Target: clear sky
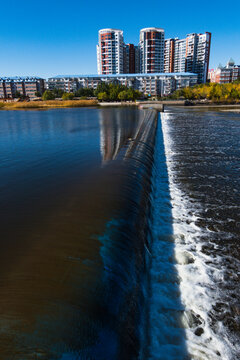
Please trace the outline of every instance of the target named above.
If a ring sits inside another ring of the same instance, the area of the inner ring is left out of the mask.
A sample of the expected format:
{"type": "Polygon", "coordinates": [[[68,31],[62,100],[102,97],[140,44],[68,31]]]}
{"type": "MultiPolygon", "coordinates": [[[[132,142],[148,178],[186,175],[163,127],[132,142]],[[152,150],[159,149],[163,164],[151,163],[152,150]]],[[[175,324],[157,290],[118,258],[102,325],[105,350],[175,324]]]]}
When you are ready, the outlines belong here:
{"type": "Polygon", "coordinates": [[[215,67],[220,63],[225,64],[231,56],[236,63],[240,65],[240,1],[225,2],[213,0],[208,2],[204,1],[162,1],[158,0],[142,1],[120,0],[116,1],[76,0],[63,1],[43,0],[39,1],[31,0],[6,0],[1,7],[0,48],[0,76],[27,75],[36,75],[44,77],[53,76],[59,74],[97,74],[96,49],[99,29],[109,27],[123,29],[125,42],[130,42],[138,44],[140,28],[152,26],[164,28],[166,37],[185,37],[186,33],[212,31],[212,43],[210,61],[210,68],[215,67]]]}

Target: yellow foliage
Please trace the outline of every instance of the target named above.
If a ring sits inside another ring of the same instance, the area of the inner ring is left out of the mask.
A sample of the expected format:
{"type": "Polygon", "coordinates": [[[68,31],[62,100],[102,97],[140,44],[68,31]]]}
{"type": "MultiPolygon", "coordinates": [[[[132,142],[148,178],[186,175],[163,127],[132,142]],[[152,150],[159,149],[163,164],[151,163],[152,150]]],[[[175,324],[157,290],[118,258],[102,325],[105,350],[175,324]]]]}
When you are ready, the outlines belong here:
{"type": "Polygon", "coordinates": [[[172,96],[177,99],[183,97],[190,100],[207,99],[211,100],[215,102],[236,102],[236,103],[240,102],[240,85],[239,81],[234,83],[220,84],[214,83],[210,83],[197,85],[193,87],[187,87],[176,91],[172,96]]]}
{"type": "Polygon", "coordinates": [[[0,103],[0,108],[11,110],[24,109],[35,109],[39,108],[43,109],[52,108],[76,107],[82,107],[95,106],[99,103],[95,100],[68,100],[64,101],[54,100],[50,100],[46,101],[40,101],[18,102],[12,102],[0,103]]]}

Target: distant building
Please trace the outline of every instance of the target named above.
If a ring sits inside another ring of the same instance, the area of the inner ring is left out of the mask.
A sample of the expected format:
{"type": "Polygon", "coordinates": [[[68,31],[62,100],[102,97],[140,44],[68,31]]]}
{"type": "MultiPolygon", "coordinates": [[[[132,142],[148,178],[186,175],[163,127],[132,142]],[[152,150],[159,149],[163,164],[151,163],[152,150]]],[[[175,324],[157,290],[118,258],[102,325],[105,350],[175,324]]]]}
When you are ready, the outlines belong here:
{"type": "Polygon", "coordinates": [[[123,31],[121,30],[113,29],[105,29],[99,30],[98,35],[97,56],[98,74],[116,74],[123,73],[124,69],[124,50],[123,31]]]}
{"type": "Polygon", "coordinates": [[[185,72],[186,70],[186,39],[180,39],[176,38],[174,44],[175,44],[174,55],[174,64],[173,69],[174,67],[174,72],[185,72]]]}
{"type": "Polygon", "coordinates": [[[235,62],[231,58],[225,67],[220,66],[216,69],[211,69],[208,74],[208,79],[209,77],[210,82],[222,84],[226,83],[230,83],[240,78],[240,65],[235,65],[235,62]]]}
{"type": "Polygon", "coordinates": [[[160,28],[151,27],[149,28],[145,28],[140,31],[140,40],[139,44],[140,56],[140,73],[159,73],[164,72],[164,30],[160,28]]]}
{"type": "Polygon", "coordinates": [[[46,87],[50,90],[59,89],[64,91],[65,92],[69,93],[73,93],[77,91],[79,87],[78,86],[78,82],[76,78],[68,78],[62,77],[58,77],[56,78],[50,78],[53,80],[45,82],[47,83],[46,87]]]}
{"type": "Polygon", "coordinates": [[[140,38],[138,46],[131,44],[124,44],[123,31],[114,29],[105,29],[99,30],[99,36],[97,48],[97,54],[98,74],[108,75],[113,74],[132,74],[164,73],[181,73],[185,72],[198,74],[198,83],[205,83],[207,79],[209,63],[211,40],[211,33],[207,32],[203,33],[193,33],[188,35],[183,39],[176,38],[164,39],[164,29],[155,27],[144,28],[140,32],[140,38]]]}
{"type": "Polygon", "coordinates": [[[130,73],[128,74],[135,73],[139,73],[139,48],[133,44],[125,44],[124,47],[124,73],[130,73]]]}
{"type": "Polygon", "coordinates": [[[207,80],[209,64],[210,53],[211,37],[211,33],[207,32],[203,34],[193,34],[187,35],[186,42],[186,64],[185,71],[193,72],[198,74],[198,83],[205,83],[207,80]]]}
{"type": "Polygon", "coordinates": [[[19,94],[31,98],[29,99],[36,97],[37,92],[41,94],[44,92],[44,79],[37,77],[3,77],[1,78],[0,79],[0,98],[8,99],[9,98],[15,98],[19,94]]]}
{"type": "Polygon", "coordinates": [[[139,46],[136,46],[135,44],[135,72],[136,74],[140,73],[140,51],[139,46]]]}
{"type": "Polygon", "coordinates": [[[61,75],[53,77],[48,79],[48,85],[49,89],[54,88],[58,83],[58,87],[65,91],[65,83],[72,82],[72,81],[76,82],[78,88],[91,88],[96,89],[99,84],[106,83],[116,83],[127,86],[136,90],[138,90],[146,94],[155,95],[168,95],[177,89],[182,88],[188,86],[192,86],[196,84],[198,76],[197,74],[189,73],[167,73],[141,74],[116,74],[106,75],[102,74],[98,75],[69,75],[65,76],[61,75]]]}
{"type": "Polygon", "coordinates": [[[174,71],[174,63],[175,45],[175,40],[177,39],[167,39],[165,40],[164,57],[164,72],[167,73],[173,73],[174,71]]]}
{"type": "Polygon", "coordinates": [[[169,72],[192,72],[198,74],[198,83],[204,83],[207,81],[207,77],[209,65],[210,50],[211,40],[211,33],[207,32],[203,34],[197,34],[195,33],[187,35],[187,37],[183,39],[174,38],[174,39],[165,39],[164,60],[164,71],[169,72]]]}

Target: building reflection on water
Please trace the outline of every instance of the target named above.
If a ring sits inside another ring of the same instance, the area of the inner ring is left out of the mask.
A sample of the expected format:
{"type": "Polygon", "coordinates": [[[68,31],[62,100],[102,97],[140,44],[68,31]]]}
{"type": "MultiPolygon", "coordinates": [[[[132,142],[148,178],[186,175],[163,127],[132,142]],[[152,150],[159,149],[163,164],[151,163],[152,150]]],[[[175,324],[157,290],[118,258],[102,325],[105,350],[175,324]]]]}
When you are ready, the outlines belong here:
{"type": "Polygon", "coordinates": [[[111,160],[115,160],[120,152],[127,144],[130,140],[134,139],[140,124],[141,120],[139,114],[135,109],[130,109],[133,111],[129,111],[129,109],[125,109],[123,117],[123,109],[116,109],[113,113],[112,109],[105,109],[100,112],[100,149],[102,157],[102,163],[104,164],[111,160]]]}
{"type": "MultiPolygon", "coordinates": [[[[0,252],[0,360],[67,359],[116,359],[118,348],[124,349],[125,339],[124,330],[129,325],[119,321],[118,304],[126,299],[118,294],[133,263],[130,255],[136,232],[129,229],[133,218],[122,231],[122,222],[104,245],[103,240],[110,219],[136,215],[135,201],[129,201],[129,197],[134,198],[135,184],[135,164],[109,161],[115,159],[122,159],[128,149],[129,139],[135,139],[143,120],[144,112],[134,108],[96,109],[86,109],[82,108],[45,111],[2,112],[0,126],[0,227],[1,231],[0,252]],[[116,281],[117,286],[112,286],[112,277],[113,273],[116,281]],[[100,166],[108,161],[108,166],[100,166]],[[101,159],[99,148],[99,143],[101,147],[101,159]]],[[[118,358],[131,358],[128,356],[122,356],[118,358]]],[[[141,181],[138,189],[142,188],[141,181]]],[[[126,315],[127,320],[132,318],[126,315]]]]}

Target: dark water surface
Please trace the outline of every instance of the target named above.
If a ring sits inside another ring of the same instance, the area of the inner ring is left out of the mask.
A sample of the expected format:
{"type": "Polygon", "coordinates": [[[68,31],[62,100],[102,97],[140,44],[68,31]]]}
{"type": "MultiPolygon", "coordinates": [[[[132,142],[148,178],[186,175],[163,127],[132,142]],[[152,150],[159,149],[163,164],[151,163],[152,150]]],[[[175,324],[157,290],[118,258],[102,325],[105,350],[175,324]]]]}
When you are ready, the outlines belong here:
{"type": "Polygon", "coordinates": [[[156,126],[156,115],[135,109],[62,109],[46,111],[1,111],[0,116],[0,344],[0,360],[55,359],[102,359],[135,358],[139,351],[139,332],[141,321],[140,309],[142,292],[140,274],[144,273],[144,244],[147,225],[146,214],[148,202],[154,133],[156,126]],[[151,127],[145,124],[146,118],[151,127]]]}

